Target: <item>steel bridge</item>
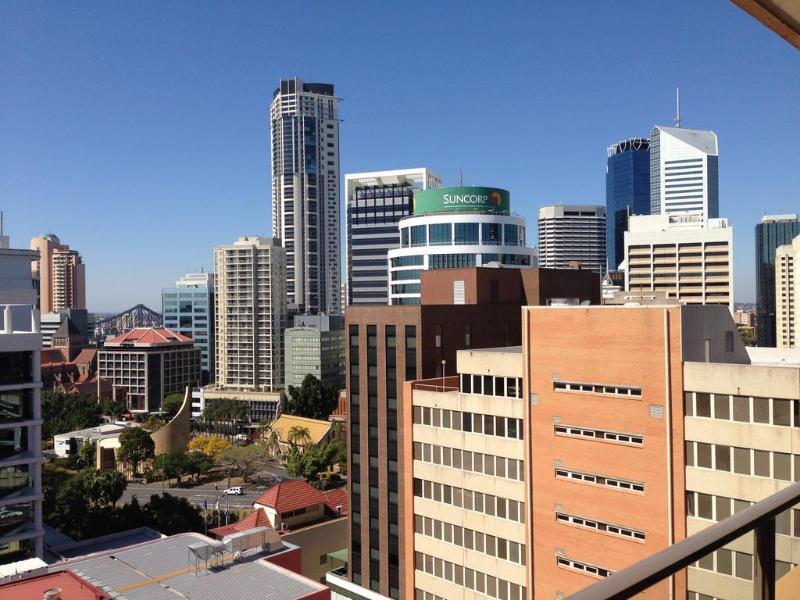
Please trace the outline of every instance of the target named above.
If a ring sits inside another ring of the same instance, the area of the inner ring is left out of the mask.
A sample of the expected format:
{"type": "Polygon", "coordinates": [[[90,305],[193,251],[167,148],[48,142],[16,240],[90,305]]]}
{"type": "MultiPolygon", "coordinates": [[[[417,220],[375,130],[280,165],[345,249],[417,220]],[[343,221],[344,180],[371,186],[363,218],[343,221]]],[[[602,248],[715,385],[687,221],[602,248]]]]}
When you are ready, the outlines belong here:
{"type": "Polygon", "coordinates": [[[94,334],[96,339],[102,339],[108,336],[114,336],[137,327],[160,327],[162,324],[162,315],[142,304],[138,304],[128,309],[115,315],[99,320],[95,322],[94,334]]]}

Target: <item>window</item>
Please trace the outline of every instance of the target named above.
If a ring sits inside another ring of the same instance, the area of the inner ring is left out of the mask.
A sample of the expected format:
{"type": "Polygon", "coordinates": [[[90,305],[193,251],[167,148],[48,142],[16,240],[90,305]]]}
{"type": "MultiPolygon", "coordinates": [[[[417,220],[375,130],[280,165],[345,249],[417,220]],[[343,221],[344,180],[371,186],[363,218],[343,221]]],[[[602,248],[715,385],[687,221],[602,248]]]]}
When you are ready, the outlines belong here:
{"type": "Polygon", "coordinates": [[[454,223],[455,231],[455,243],[462,245],[478,245],[478,223],[454,223]]]}
{"type": "Polygon", "coordinates": [[[448,245],[452,243],[452,228],[450,223],[438,223],[429,225],[429,245],[448,245]]]}
{"type": "Polygon", "coordinates": [[[740,474],[751,475],[751,467],[750,450],[748,449],[735,447],[734,450],[734,472],[740,474]]]}
{"type": "Polygon", "coordinates": [[[560,381],[554,381],[553,386],[555,391],[567,391],[598,394],[627,396],[642,397],[642,388],[623,386],[560,381]]]}

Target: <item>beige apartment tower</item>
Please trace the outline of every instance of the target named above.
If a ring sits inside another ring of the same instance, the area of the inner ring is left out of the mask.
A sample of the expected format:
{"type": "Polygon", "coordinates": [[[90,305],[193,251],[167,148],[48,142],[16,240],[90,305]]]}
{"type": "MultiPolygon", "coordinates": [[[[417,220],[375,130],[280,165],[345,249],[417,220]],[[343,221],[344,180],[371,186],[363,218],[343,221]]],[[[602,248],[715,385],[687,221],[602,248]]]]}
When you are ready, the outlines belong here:
{"type": "Polygon", "coordinates": [[[235,243],[215,248],[215,312],[216,334],[216,387],[239,390],[270,391],[283,384],[283,337],[287,316],[286,293],[286,252],[277,239],[252,236],[238,238],[235,243]]]}
{"type": "Polygon", "coordinates": [[[800,250],[800,235],[789,244],[780,246],[776,249],[775,270],[775,298],[776,332],[777,348],[797,348],[796,317],[798,313],[798,296],[796,288],[798,281],[796,272],[800,250]]]}
{"type": "Polygon", "coordinates": [[[39,259],[32,264],[32,271],[34,282],[39,284],[40,310],[41,314],[53,313],[63,309],[86,309],[85,288],[85,266],[78,251],[70,249],[68,245],[61,244],[57,236],[50,234],[32,238],[30,248],[39,252],[39,259]]]}
{"type": "Polygon", "coordinates": [[[732,228],[727,219],[715,219],[703,220],[699,215],[679,214],[660,214],[644,216],[631,216],[628,229],[625,233],[626,290],[637,293],[662,291],[670,298],[675,298],[682,304],[708,304],[725,305],[733,312],[734,293],[733,280],[733,241],[732,228]]]}

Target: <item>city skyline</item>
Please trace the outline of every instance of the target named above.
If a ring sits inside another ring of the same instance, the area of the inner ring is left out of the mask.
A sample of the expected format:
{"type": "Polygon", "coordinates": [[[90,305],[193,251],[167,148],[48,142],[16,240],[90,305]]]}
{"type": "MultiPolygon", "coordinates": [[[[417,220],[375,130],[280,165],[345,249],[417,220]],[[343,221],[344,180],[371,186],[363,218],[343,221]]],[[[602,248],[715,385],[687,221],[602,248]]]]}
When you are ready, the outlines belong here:
{"type": "Polygon", "coordinates": [[[0,30],[8,48],[0,68],[9,84],[0,95],[0,122],[7,134],[0,146],[0,192],[13,247],[25,247],[32,237],[52,231],[80,252],[87,267],[87,304],[90,311],[116,311],[141,302],[157,309],[161,290],[182,273],[212,266],[212,248],[241,235],[270,235],[269,100],[281,77],[330,82],[343,99],[340,174],[426,165],[441,175],[446,185],[457,184],[461,168],[466,184],[495,184],[511,190],[518,210],[531,224],[539,206],[556,203],[604,204],[606,146],[631,136],[647,136],[654,125],[672,126],[675,85],[681,85],[684,127],[716,131],[720,139],[720,214],[735,226],[737,302],[755,300],[754,227],[763,214],[796,212],[798,150],[784,134],[800,124],[794,107],[800,102],[800,83],[783,81],[780,94],[765,94],[772,76],[755,65],[770,64],[773,72],[793,72],[799,59],[793,49],[731,4],[704,6],[685,3],[679,12],[670,7],[626,5],[571,11],[515,5],[490,19],[480,6],[454,12],[443,6],[429,8],[423,23],[409,23],[408,40],[427,39],[422,46],[403,39],[388,48],[372,26],[395,18],[392,7],[325,9],[317,22],[306,23],[308,44],[287,59],[271,51],[296,35],[290,6],[278,27],[264,8],[231,13],[207,7],[189,11],[185,3],[158,10],[113,10],[95,6],[78,14],[64,7],[3,6],[0,30]],[[419,75],[411,86],[403,78],[385,78],[379,87],[362,76],[397,56],[399,51],[419,75]],[[633,25],[676,37],[670,56],[661,56],[627,33],[633,25]],[[473,44],[452,32],[476,27],[497,44],[473,44]],[[558,43],[574,28],[585,33],[570,46],[558,43]],[[361,36],[342,36],[332,24],[358,28],[361,36]],[[543,50],[555,43],[562,51],[559,61],[543,50]],[[746,118],[750,113],[772,115],[765,123],[746,118]],[[632,95],[619,91],[643,82],[632,95]],[[496,116],[537,114],[535,119],[496,116]],[[675,28],[674,15],[681,13],[682,27],[675,28]],[[506,47],[519,49],[509,61],[506,47]],[[69,219],[78,206],[82,219],[69,219]],[[746,38],[747,52],[737,45],[746,38]]]}

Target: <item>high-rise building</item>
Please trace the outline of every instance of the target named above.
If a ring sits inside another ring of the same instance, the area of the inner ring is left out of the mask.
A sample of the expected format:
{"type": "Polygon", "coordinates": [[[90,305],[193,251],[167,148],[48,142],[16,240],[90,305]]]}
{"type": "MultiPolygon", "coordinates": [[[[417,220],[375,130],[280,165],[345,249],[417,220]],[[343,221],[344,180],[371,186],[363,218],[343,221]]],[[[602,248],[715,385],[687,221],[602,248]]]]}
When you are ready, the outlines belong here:
{"type": "Polygon", "coordinates": [[[800,234],[800,223],[796,214],[763,216],[760,224],[755,225],[756,281],[757,326],[758,346],[774,347],[777,341],[776,328],[775,261],[776,251],[779,246],[791,244],[793,239],[800,234]]]}
{"type": "Polygon", "coordinates": [[[40,329],[42,336],[43,347],[47,348],[51,347],[52,339],[55,332],[65,321],[69,320],[73,326],[77,328],[85,342],[88,343],[90,327],[88,321],[88,312],[84,309],[62,309],[57,312],[42,314],[40,322],[40,329]]]}
{"type": "Polygon", "coordinates": [[[61,244],[57,236],[50,234],[31,239],[31,249],[39,252],[39,260],[35,261],[32,268],[35,285],[38,281],[39,297],[39,306],[41,314],[58,312],[63,309],[75,308],[86,309],[85,286],[85,266],[78,251],[70,249],[67,245],[61,244]]]}
{"type": "Polygon", "coordinates": [[[686,213],[697,215],[704,220],[719,218],[718,153],[717,135],[713,132],[676,127],[655,126],[651,132],[650,147],[650,214],[670,213],[686,213]]]}
{"type": "Polygon", "coordinates": [[[800,314],[800,289],[800,274],[798,270],[800,266],[800,235],[793,240],[791,244],[779,246],[776,251],[775,268],[775,290],[776,304],[775,308],[777,347],[782,348],[793,348],[798,347],[797,319],[800,314]]]}
{"type": "MultiPolygon", "coordinates": [[[[401,430],[407,432],[400,454],[404,488],[413,494],[400,520],[406,537],[403,598],[472,598],[472,592],[495,598],[564,598],[764,499],[800,478],[800,453],[793,439],[798,425],[800,359],[796,352],[744,347],[728,310],[718,306],[628,306],[612,307],[523,307],[522,347],[459,351],[457,376],[405,383],[402,405],[412,409],[403,413],[401,430]],[[618,343],[629,350],[620,358],[618,343]]],[[[752,598],[755,573],[752,539],[738,538],[675,575],[672,583],[664,581],[646,591],[652,598],[752,598]]],[[[797,574],[796,544],[800,543],[800,511],[791,509],[775,518],[775,579],[797,574]]]]}
{"type": "Polygon", "coordinates": [[[626,279],[626,290],[632,292],[665,292],[669,298],[674,298],[684,304],[720,304],[728,306],[732,314],[734,298],[733,271],[733,237],[732,228],[726,219],[713,219],[701,222],[699,215],[685,214],[658,214],[630,217],[629,230],[625,233],[626,279]]]}
{"type": "Polygon", "coordinates": [[[339,162],[339,136],[338,99],[331,84],[311,83],[296,78],[281,81],[273,96],[270,110],[272,161],[272,235],[280,239],[286,251],[286,293],[291,304],[296,304],[301,312],[340,314],[339,162]]]}
{"type": "Polygon", "coordinates": [[[350,306],[346,312],[348,417],[351,530],[348,578],[328,574],[328,584],[355,597],[376,598],[375,594],[397,598],[409,598],[400,591],[413,582],[404,580],[406,572],[402,568],[407,544],[412,543],[403,527],[402,517],[411,498],[411,491],[404,483],[402,447],[409,428],[403,428],[403,412],[409,409],[402,403],[404,382],[455,372],[456,353],[459,349],[486,346],[509,346],[520,343],[520,307],[529,304],[545,304],[556,298],[571,298],[577,301],[600,303],[599,279],[588,271],[570,270],[466,268],[422,272],[421,304],[414,306],[350,306]]]}
{"type": "Polygon", "coordinates": [[[169,394],[183,394],[186,388],[197,388],[201,382],[201,365],[200,350],[195,348],[192,339],[164,328],[136,328],[106,341],[98,353],[98,374],[100,378],[112,382],[114,399],[124,399],[131,413],[150,413],[160,411],[163,399],[169,394]]]}
{"type": "Polygon", "coordinates": [[[41,451],[41,335],[39,331],[39,313],[35,306],[36,296],[31,277],[31,264],[38,256],[31,250],[11,249],[8,239],[0,230],[0,384],[2,407],[0,414],[0,565],[36,557],[43,558],[42,494],[41,471],[42,458],[41,451]]]}
{"type": "Polygon", "coordinates": [[[510,214],[510,193],[505,189],[480,187],[448,187],[428,189],[414,194],[413,215],[399,221],[400,246],[388,252],[390,277],[389,302],[394,305],[419,304],[421,273],[427,270],[488,266],[522,268],[536,266],[536,250],[525,245],[525,221],[523,217],[510,214]]]}
{"type": "Polygon", "coordinates": [[[179,278],[173,288],[163,288],[162,293],[162,311],[164,327],[193,339],[196,348],[200,349],[204,384],[214,379],[215,370],[214,365],[215,350],[214,345],[214,277],[213,273],[190,273],[179,278]]]}
{"type": "Polygon", "coordinates": [[[347,290],[347,305],[370,304],[389,304],[389,284],[387,260],[387,251],[400,247],[399,220],[412,214],[414,192],[441,186],[441,179],[431,171],[425,168],[408,169],[350,174],[345,175],[346,196],[347,290]]]}
{"type": "Polygon", "coordinates": [[[238,390],[271,391],[283,383],[283,333],[287,320],[286,291],[286,267],[287,253],[276,238],[246,237],[238,238],[235,243],[215,248],[215,321],[216,375],[215,382],[217,387],[238,390]]]}
{"type": "Polygon", "coordinates": [[[604,206],[586,205],[554,205],[540,207],[538,213],[538,248],[539,266],[545,268],[569,268],[571,262],[576,261],[584,269],[602,274],[606,269],[606,210],[604,206]]]}
{"type": "Polygon", "coordinates": [[[631,138],[609,146],[606,173],[606,249],[608,269],[613,271],[617,269],[624,259],[624,233],[628,227],[628,219],[630,215],[650,215],[650,164],[649,139],[631,138]]]}
{"type": "Polygon", "coordinates": [[[284,341],[285,355],[285,386],[300,386],[307,374],[314,375],[324,385],[339,390],[344,386],[344,356],[345,352],[344,333],[344,318],[340,316],[316,315],[294,315],[294,326],[286,329],[284,341]]]}

